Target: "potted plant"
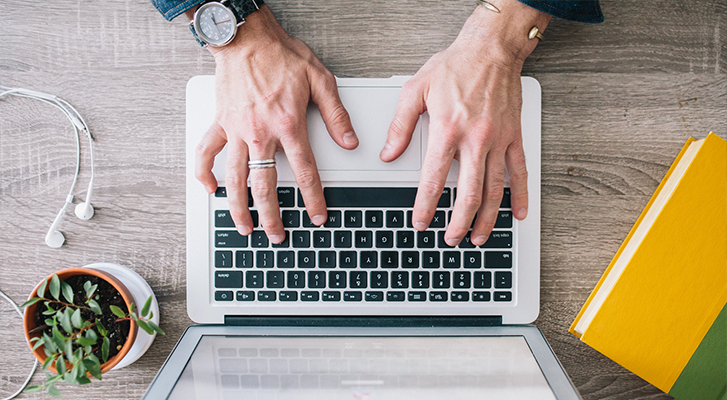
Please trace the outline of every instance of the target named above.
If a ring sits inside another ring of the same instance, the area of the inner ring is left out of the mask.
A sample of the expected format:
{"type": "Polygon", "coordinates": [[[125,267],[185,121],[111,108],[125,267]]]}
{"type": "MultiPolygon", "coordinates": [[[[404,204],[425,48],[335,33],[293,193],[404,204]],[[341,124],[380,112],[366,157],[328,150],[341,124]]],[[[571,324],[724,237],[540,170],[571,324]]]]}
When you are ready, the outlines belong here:
{"type": "Polygon", "coordinates": [[[101,380],[102,374],[112,369],[124,367],[137,359],[148,349],[156,333],[165,334],[158,325],[159,317],[158,305],[150,287],[139,275],[127,268],[115,264],[99,263],[80,268],[70,268],[55,273],[41,281],[24,304],[24,327],[26,337],[35,357],[41,362],[47,379],[43,384],[27,387],[26,392],[44,390],[53,396],[61,396],[55,383],[82,384],[90,383],[92,377],[101,380]]]}

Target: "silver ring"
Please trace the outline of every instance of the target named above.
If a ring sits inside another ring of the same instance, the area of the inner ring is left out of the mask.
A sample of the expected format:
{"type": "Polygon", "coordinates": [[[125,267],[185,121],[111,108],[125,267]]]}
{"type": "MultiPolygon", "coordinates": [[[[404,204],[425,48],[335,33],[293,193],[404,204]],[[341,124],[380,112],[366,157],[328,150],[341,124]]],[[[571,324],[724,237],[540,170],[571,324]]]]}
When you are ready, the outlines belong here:
{"type": "Polygon", "coordinates": [[[262,159],[264,160],[259,160],[249,161],[248,164],[249,169],[255,169],[274,168],[276,164],[276,160],[274,159],[262,159]]]}

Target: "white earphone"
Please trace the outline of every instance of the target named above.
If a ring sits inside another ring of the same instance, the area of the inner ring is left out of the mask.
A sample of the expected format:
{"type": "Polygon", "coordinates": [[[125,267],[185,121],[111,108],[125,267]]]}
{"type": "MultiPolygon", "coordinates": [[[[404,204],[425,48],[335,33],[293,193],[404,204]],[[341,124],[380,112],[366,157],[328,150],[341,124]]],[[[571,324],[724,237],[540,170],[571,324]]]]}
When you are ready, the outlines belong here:
{"type": "Polygon", "coordinates": [[[12,88],[0,86],[0,97],[7,95],[30,98],[36,99],[52,105],[61,110],[73,125],[75,133],[77,154],[76,161],[76,169],[74,179],[64,204],[51,225],[49,230],[45,237],[45,241],[47,245],[53,248],[58,248],[62,246],[65,241],[65,237],[58,229],[63,216],[66,213],[67,207],[73,203],[73,193],[79,176],[81,156],[80,139],[80,132],[83,132],[88,138],[89,142],[91,165],[91,177],[86,196],[85,201],[77,205],[75,209],[75,213],[78,218],[85,220],[90,219],[94,214],[94,210],[90,202],[94,177],[94,167],[93,144],[94,139],[85,121],[75,108],[67,102],[59,97],[44,93],[20,88],[12,88]]]}

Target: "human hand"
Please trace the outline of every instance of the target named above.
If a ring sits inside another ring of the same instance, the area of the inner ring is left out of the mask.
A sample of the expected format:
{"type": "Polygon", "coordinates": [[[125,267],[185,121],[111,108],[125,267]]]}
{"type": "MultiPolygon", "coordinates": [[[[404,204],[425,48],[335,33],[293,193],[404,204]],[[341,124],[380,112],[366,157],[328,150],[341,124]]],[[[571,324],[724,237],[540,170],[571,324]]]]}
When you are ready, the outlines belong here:
{"type": "Polygon", "coordinates": [[[520,124],[522,97],[520,75],[524,59],[535,49],[538,39],[527,39],[530,27],[537,26],[542,32],[550,20],[550,16],[513,0],[492,0],[501,11],[497,13],[478,6],[465,24],[459,35],[449,48],[434,55],[402,88],[399,104],[380,157],[385,162],[393,161],[406,150],[419,116],[427,110],[430,118],[428,146],[412,216],[413,226],[418,230],[425,230],[432,220],[453,159],[457,159],[460,165],[457,187],[457,196],[445,236],[448,245],[455,246],[466,236],[477,214],[470,240],[476,246],[484,244],[494,226],[503,192],[506,165],[510,176],[512,212],[517,219],[526,218],[528,205],[527,174],[520,124]]]}
{"type": "Polygon", "coordinates": [[[275,168],[249,169],[248,160],[274,159],[277,151],[285,151],[312,222],[321,226],[327,219],[326,205],[316,163],[307,136],[306,111],[309,100],[317,104],[330,135],[337,144],[346,149],[354,149],[359,145],[349,117],[340,100],[335,79],[305,43],[288,35],[279,24],[268,7],[264,6],[250,16],[229,45],[219,48],[210,48],[216,60],[216,113],[214,121],[196,149],[195,175],[211,194],[217,188],[217,180],[212,172],[215,157],[227,144],[226,188],[230,214],[242,236],[252,233],[253,223],[248,207],[247,184],[249,176],[252,194],[259,213],[259,220],[271,242],[277,244],[286,239],[277,199],[277,174],[275,168]]]}

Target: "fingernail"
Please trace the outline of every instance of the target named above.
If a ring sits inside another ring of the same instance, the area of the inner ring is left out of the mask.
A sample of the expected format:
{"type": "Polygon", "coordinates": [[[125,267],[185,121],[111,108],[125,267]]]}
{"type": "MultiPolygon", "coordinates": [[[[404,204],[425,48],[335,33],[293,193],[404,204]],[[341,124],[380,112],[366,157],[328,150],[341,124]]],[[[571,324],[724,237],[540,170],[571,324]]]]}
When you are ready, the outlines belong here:
{"type": "Polygon", "coordinates": [[[426,229],[427,227],[427,225],[425,223],[421,222],[415,222],[413,225],[416,230],[422,231],[426,229]]]}
{"type": "Polygon", "coordinates": [[[450,239],[445,239],[445,241],[449,247],[454,247],[459,243],[461,239],[459,238],[448,238],[450,239]]]}
{"type": "Polygon", "coordinates": [[[517,213],[516,218],[521,220],[525,218],[527,215],[527,209],[525,208],[521,208],[517,213]]]}
{"type": "Polygon", "coordinates": [[[211,188],[213,187],[206,186],[206,191],[207,189],[208,194],[211,194],[215,192],[215,189],[211,188]]]}
{"type": "Polygon", "coordinates": [[[250,234],[251,233],[251,229],[245,225],[239,224],[240,225],[236,225],[236,228],[239,233],[244,236],[246,236],[250,234]]]}
{"type": "Polygon", "coordinates": [[[484,244],[486,242],[487,238],[488,237],[482,236],[478,236],[473,240],[473,244],[476,246],[480,246],[484,244]]]}
{"type": "Polygon", "coordinates": [[[356,144],[358,143],[358,139],[354,133],[353,131],[348,131],[350,132],[346,132],[343,136],[343,142],[349,145],[356,144]]]}
{"type": "Polygon", "coordinates": [[[267,237],[269,237],[270,241],[276,244],[281,243],[285,238],[285,236],[283,235],[271,235],[267,237]]]}
{"type": "Polygon", "coordinates": [[[311,218],[311,221],[314,225],[319,226],[323,225],[325,223],[326,219],[327,218],[323,215],[316,215],[311,218]]]}

